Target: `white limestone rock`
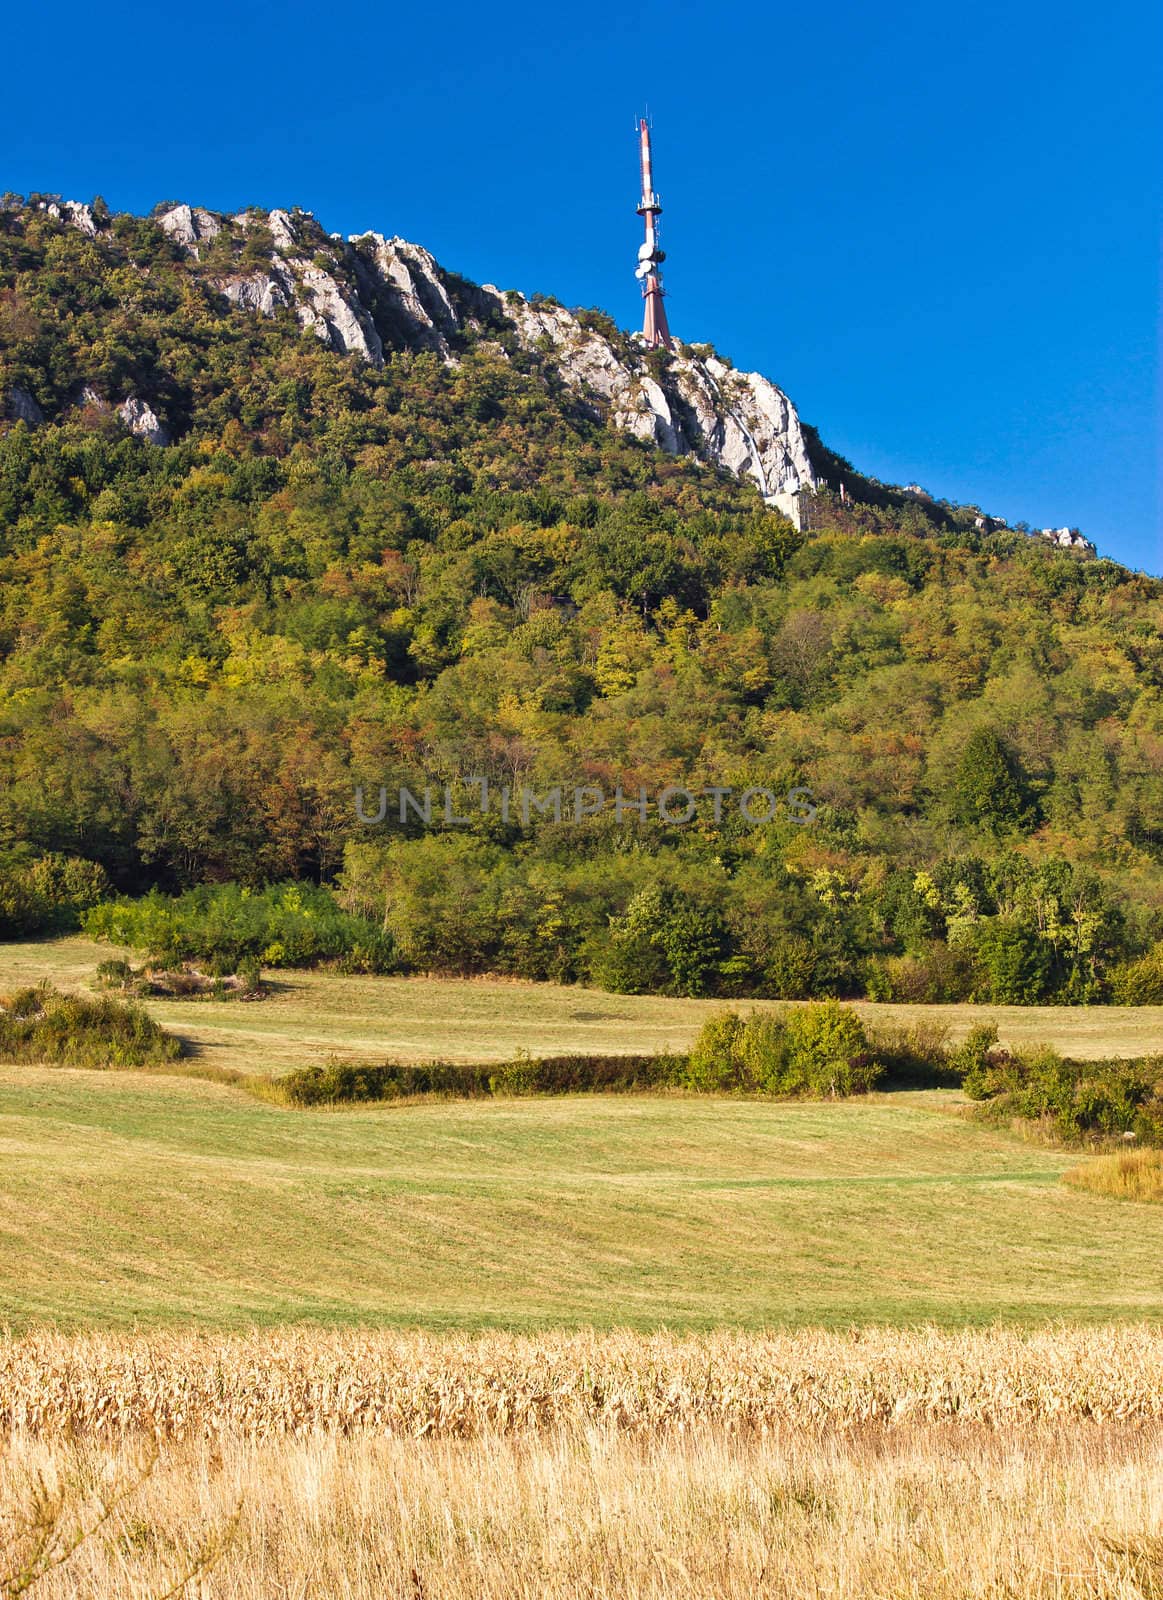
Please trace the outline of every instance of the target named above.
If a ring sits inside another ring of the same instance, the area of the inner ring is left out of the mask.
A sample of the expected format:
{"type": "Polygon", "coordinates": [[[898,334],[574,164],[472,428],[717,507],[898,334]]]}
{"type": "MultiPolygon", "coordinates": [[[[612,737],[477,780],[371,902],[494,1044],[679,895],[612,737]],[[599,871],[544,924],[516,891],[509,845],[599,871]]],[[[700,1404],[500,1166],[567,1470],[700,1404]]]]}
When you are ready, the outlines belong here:
{"type": "Polygon", "coordinates": [[[313,331],[340,353],[359,355],[375,366],[383,365],[383,344],[372,318],[354,301],[328,272],[300,258],[289,262],[303,294],[295,308],[302,326],[313,331]]]}
{"type": "Polygon", "coordinates": [[[1093,543],[1084,537],[1079,530],[1065,527],[1056,529],[1047,528],[1038,530],[1040,537],[1059,548],[1067,549],[1072,548],[1096,553],[1096,548],[1093,543]]]}
{"type": "MultiPolygon", "coordinates": [[[[333,274],[306,254],[311,245],[305,241],[297,217],[277,207],[265,216],[274,244],[269,266],[214,279],[215,288],[241,309],[268,316],[285,306],[293,306],[300,323],[340,353],[353,353],[379,367],[383,362],[383,343],[374,321],[358,299],[333,274]]],[[[186,219],[166,213],[174,218],[172,235],[188,245],[190,230],[186,219]]],[[[257,213],[243,212],[231,220],[244,231],[263,218],[257,213]]]]}
{"type": "MultiPolygon", "coordinates": [[[[733,422],[740,438],[736,444],[725,444],[723,462],[737,471],[746,471],[756,480],[765,498],[795,492],[814,483],[814,475],[798,415],[786,394],[759,373],[732,374],[718,379],[721,398],[728,407],[724,424],[733,422]],[[736,465],[733,457],[746,448],[750,465],[736,465]]],[[[707,363],[708,370],[723,364],[713,361],[707,363]]]]}
{"type": "Polygon", "coordinates": [[[221,223],[213,214],[203,208],[194,208],[183,204],[170,209],[157,218],[159,226],[173,242],[187,250],[197,258],[199,254],[199,245],[211,241],[221,230],[221,223]]]}
{"type": "Polygon", "coordinates": [[[268,223],[276,250],[292,252],[298,248],[299,242],[298,234],[290,215],[283,209],[274,209],[268,215],[268,223]]]}
{"type": "Polygon", "coordinates": [[[294,284],[288,275],[257,270],[249,274],[213,280],[216,288],[229,300],[239,308],[266,316],[272,315],[280,308],[292,304],[294,284]]]}
{"type": "Polygon", "coordinates": [[[129,397],[116,407],[116,413],[132,434],[158,446],[167,446],[170,442],[170,434],[147,402],[135,397],[129,397]]]}
{"type": "Polygon", "coordinates": [[[458,320],[435,261],[427,250],[394,236],[389,239],[375,232],[350,236],[358,280],[367,298],[385,301],[399,337],[412,346],[436,350],[444,360],[450,357],[448,335],[458,330],[458,320]]]}
{"type": "Polygon", "coordinates": [[[88,237],[95,237],[99,230],[90,205],[73,201],[64,201],[61,208],[65,219],[69,224],[88,237]]]}
{"type": "Polygon", "coordinates": [[[68,200],[60,201],[48,200],[38,202],[37,208],[53,218],[61,221],[90,237],[95,237],[99,230],[90,206],[85,203],[68,200]]]}

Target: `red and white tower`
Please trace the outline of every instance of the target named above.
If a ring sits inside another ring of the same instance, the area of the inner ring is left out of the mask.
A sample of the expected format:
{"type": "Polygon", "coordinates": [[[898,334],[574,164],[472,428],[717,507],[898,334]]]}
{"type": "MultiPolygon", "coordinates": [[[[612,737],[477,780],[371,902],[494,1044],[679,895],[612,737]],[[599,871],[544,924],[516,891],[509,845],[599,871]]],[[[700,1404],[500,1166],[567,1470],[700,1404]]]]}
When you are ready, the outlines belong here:
{"type": "Polygon", "coordinates": [[[645,220],[645,241],[639,248],[636,276],[642,281],[645,306],[643,337],[649,348],[670,348],[671,340],[664,304],[664,294],[660,269],[666,253],[659,247],[657,220],[663,209],[653,189],[650,129],[647,120],[641,119],[639,125],[642,195],[637,211],[645,220]]]}

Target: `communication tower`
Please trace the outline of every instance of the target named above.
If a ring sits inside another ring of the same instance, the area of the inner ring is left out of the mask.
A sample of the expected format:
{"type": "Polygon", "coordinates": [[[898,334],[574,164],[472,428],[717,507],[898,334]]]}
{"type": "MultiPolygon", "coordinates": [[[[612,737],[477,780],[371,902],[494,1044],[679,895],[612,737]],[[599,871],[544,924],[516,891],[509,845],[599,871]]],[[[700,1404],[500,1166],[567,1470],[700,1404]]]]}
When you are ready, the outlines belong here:
{"type": "Polygon", "coordinates": [[[671,340],[664,303],[661,268],[665,255],[658,242],[658,221],[662,208],[658,197],[653,188],[651,140],[649,122],[643,117],[638,124],[640,147],[641,183],[641,200],[636,211],[644,218],[645,240],[639,249],[636,275],[642,282],[642,291],[645,304],[643,338],[649,348],[670,348],[671,340]]]}

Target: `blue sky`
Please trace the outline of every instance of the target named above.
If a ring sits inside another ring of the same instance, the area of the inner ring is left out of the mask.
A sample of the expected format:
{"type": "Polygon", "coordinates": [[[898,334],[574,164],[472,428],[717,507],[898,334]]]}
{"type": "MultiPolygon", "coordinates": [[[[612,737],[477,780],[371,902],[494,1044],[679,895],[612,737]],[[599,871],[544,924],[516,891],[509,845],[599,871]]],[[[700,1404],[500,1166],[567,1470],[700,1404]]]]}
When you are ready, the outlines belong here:
{"type": "Polygon", "coordinates": [[[1163,23],[1154,0],[1016,0],[959,8],[903,3],[789,7],[646,1],[565,9],[518,0],[504,7],[283,4],[277,7],[62,4],[20,8],[6,21],[6,116],[0,188],[51,191],[140,211],[170,197],[221,208],[301,204],[333,231],[380,230],[423,242],[447,266],[475,279],[608,309],[624,326],[638,325],[635,115],[648,103],[653,120],[672,329],[773,377],[832,446],[868,472],[1036,525],[1080,525],[1105,554],[1160,574],[1160,100],[1163,23]]]}

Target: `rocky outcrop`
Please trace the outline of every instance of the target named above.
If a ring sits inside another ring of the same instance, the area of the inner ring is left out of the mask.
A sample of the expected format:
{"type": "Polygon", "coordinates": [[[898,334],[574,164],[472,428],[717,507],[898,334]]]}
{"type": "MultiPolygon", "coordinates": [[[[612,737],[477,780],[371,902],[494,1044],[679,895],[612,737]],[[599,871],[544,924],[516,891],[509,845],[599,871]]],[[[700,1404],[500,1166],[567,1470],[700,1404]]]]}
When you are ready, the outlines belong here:
{"type": "Polygon", "coordinates": [[[172,241],[198,258],[201,244],[211,241],[221,230],[221,225],[214,215],[202,208],[195,208],[182,204],[167,211],[157,218],[158,225],[172,241]]]}
{"type": "Polygon", "coordinates": [[[7,397],[7,412],[12,421],[23,421],[30,427],[40,426],[45,420],[44,413],[32,395],[24,387],[16,386],[9,390],[7,397]]]}
{"type": "Polygon", "coordinates": [[[131,433],[156,445],[163,446],[170,444],[170,434],[149,405],[139,398],[129,397],[115,408],[118,416],[131,433]]]}
{"type": "Polygon", "coordinates": [[[259,270],[246,275],[216,279],[213,284],[227,299],[242,309],[268,316],[293,302],[294,286],[288,276],[281,273],[277,279],[273,273],[259,270]]]}
{"type": "Polygon", "coordinates": [[[39,209],[56,219],[63,221],[89,237],[95,237],[99,230],[90,206],[80,202],[47,200],[39,202],[39,209]]]}
{"type": "Polygon", "coordinates": [[[377,309],[395,326],[384,335],[398,334],[392,343],[403,343],[413,348],[432,349],[448,360],[450,354],[449,337],[458,331],[459,320],[434,258],[421,247],[397,237],[388,238],[373,232],[351,237],[357,281],[368,304],[382,303],[377,309]]]}
{"type": "Polygon", "coordinates": [[[292,306],[301,324],[338,351],[381,365],[385,348],[430,349],[446,361],[456,361],[456,342],[466,333],[487,340],[505,328],[551,363],[591,414],[671,453],[689,454],[752,479],[767,499],[794,513],[794,495],[815,481],[799,419],[788,397],[760,374],[737,373],[708,352],[683,346],[661,364],[631,338],[601,331],[563,307],[487,285],[481,288],[448,279],[429,252],[409,241],[372,232],[342,238],[324,235],[310,214],[276,209],[265,214],[252,211],[230,218],[179,205],[157,219],[168,236],[197,259],[200,245],[227,226],[249,231],[259,222],[269,230],[272,246],[269,264],[210,280],[238,308],[265,316],[292,306]]]}
{"type": "Polygon", "coordinates": [[[1060,548],[1071,548],[1095,554],[1096,549],[1093,543],[1084,537],[1078,529],[1064,527],[1056,529],[1046,528],[1038,530],[1038,536],[1060,548]]]}
{"type": "Polygon", "coordinates": [[[287,265],[295,272],[302,294],[296,308],[300,323],[341,353],[358,355],[378,366],[383,363],[383,343],[374,322],[355,297],[348,293],[327,270],[305,261],[291,260],[287,265]]]}
{"type": "MultiPolygon", "coordinates": [[[[217,278],[214,285],[237,306],[269,316],[282,306],[293,306],[300,324],[342,354],[354,354],[378,366],[383,364],[383,343],[374,320],[362,303],[360,297],[319,261],[317,245],[304,237],[304,222],[312,221],[306,213],[294,215],[278,208],[265,215],[249,211],[231,219],[236,226],[248,231],[258,220],[268,227],[273,245],[269,269],[255,269],[246,274],[217,278]]],[[[341,242],[336,268],[343,264],[348,249],[341,242]]]]}
{"type": "Polygon", "coordinates": [[[165,446],[171,442],[170,433],[149,404],[140,398],[131,396],[116,404],[111,403],[92,385],[86,384],[77,392],[75,403],[79,408],[103,414],[114,414],[132,434],[156,445],[165,446]]]}

